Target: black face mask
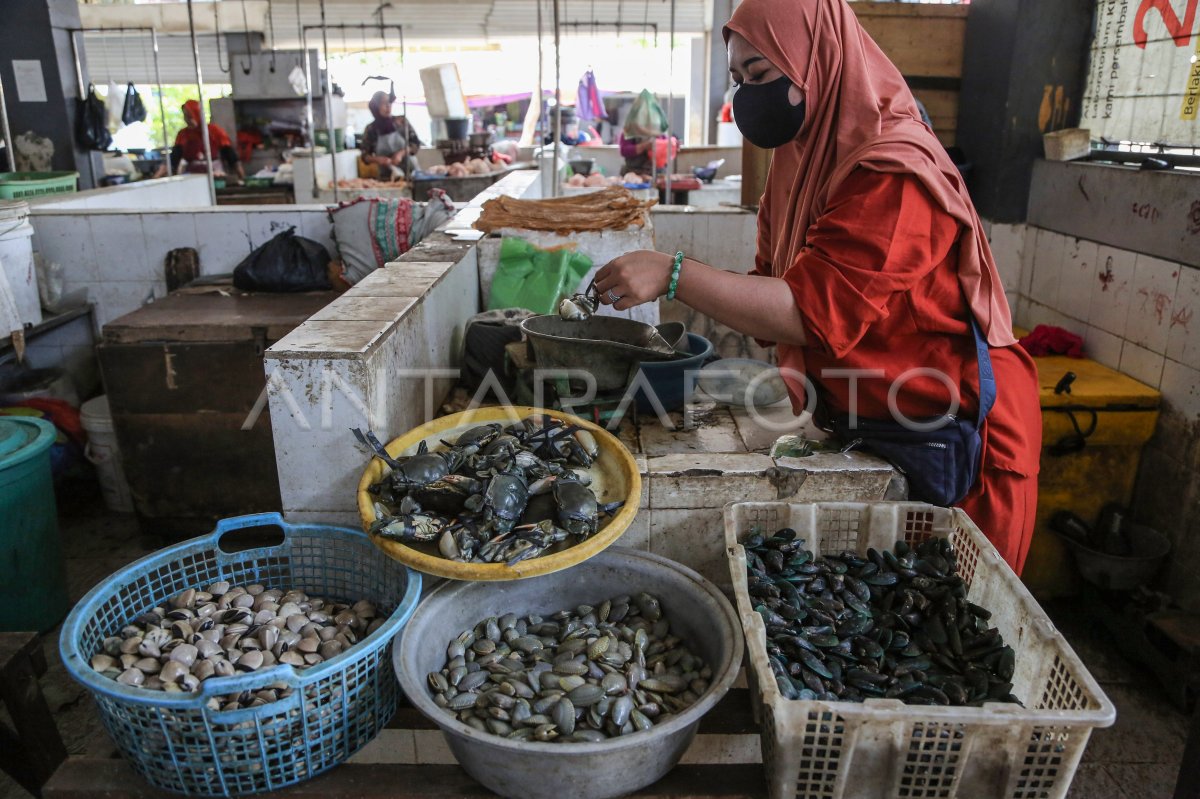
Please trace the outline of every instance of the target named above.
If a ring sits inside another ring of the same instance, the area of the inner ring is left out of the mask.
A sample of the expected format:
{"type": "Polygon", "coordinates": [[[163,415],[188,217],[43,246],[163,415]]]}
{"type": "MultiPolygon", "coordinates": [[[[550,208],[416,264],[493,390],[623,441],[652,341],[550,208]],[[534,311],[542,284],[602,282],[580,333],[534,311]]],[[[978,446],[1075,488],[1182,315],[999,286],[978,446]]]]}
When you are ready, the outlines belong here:
{"type": "Polygon", "coordinates": [[[793,83],[785,76],[766,84],[741,84],[735,91],[732,102],[734,120],[741,133],[752,143],[760,148],[771,149],[778,147],[794,139],[802,127],[805,117],[805,102],[792,106],[788,94],[793,83]]]}

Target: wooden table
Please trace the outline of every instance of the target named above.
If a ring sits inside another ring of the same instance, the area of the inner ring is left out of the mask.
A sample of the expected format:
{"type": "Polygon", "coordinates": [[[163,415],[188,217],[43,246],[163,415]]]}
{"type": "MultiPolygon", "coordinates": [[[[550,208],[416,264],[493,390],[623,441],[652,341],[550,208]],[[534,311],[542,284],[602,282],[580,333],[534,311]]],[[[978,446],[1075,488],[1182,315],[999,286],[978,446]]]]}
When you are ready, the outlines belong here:
{"type": "MultiPolygon", "coordinates": [[[[727,762],[719,744],[721,740],[745,742],[744,736],[759,735],[751,714],[749,690],[735,687],[702,719],[696,741],[683,762],[658,782],[632,795],[640,798],[759,799],[766,795],[764,771],[758,762],[727,762]],[[689,762],[703,751],[708,762],[689,762]]],[[[271,794],[289,799],[341,799],[345,797],[387,797],[391,799],[431,799],[435,797],[480,797],[493,795],[452,762],[384,763],[359,762],[366,750],[350,762],[315,778],[271,794]]],[[[166,799],[178,796],[152,787],[134,773],[124,760],[72,757],[60,766],[43,791],[46,799],[166,799]]],[[[402,707],[379,738],[408,732],[440,736],[435,725],[410,707],[402,707]]]]}
{"type": "Polygon", "coordinates": [[[38,677],[46,671],[46,662],[39,635],[32,632],[0,632],[0,697],[12,721],[12,729],[0,722],[0,768],[34,796],[42,796],[42,787],[68,755],[38,682],[38,677]]]}

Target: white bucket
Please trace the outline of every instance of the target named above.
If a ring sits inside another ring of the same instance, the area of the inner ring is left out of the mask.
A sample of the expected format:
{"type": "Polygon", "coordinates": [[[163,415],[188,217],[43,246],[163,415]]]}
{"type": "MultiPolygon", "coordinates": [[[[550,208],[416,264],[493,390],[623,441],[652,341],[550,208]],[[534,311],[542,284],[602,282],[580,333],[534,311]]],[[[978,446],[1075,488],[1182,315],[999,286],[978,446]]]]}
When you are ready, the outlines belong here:
{"type": "Polygon", "coordinates": [[[718,122],[717,143],[718,146],[741,146],[743,139],[741,132],[734,123],[718,122]]]}
{"type": "Polygon", "coordinates": [[[42,315],[32,245],[33,227],[28,223],[29,205],[22,201],[0,201],[0,264],[6,276],[22,322],[27,325],[41,323],[42,315]]]}
{"type": "Polygon", "coordinates": [[[134,508],[131,493],[124,474],[108,401],[106,396],[102,395],[83,403],[80,410],[81,422],[88,435],[88,442],[85,452],[86,457],[95,467],[106,506],[114,512],[132,512],[134,508]]]}

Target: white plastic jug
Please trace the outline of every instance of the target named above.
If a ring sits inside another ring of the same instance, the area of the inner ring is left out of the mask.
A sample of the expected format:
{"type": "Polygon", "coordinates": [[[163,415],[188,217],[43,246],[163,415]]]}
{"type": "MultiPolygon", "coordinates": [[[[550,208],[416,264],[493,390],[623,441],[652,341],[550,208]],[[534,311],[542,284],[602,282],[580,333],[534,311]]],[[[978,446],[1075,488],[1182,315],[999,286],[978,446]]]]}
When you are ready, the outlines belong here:
{"type": "Polygon", "coordinates": [[[119,450],[107,397],[103,394],[82,404],[80,411],[81,422],[89,437],[84,456],[95,466],[106,506],[112,511],[127,513],[134,510],[131,493],[124,474],[119,450]]]}
{"type": "Polygon", "coordinates": [[[22,201],[0,201],[0,264],[7,278],[10,291],[15,301],[22,323],[27,325],[41,323],[42,315],[32,245],[33,227],[28,223],[29,205],[22,201]]]}

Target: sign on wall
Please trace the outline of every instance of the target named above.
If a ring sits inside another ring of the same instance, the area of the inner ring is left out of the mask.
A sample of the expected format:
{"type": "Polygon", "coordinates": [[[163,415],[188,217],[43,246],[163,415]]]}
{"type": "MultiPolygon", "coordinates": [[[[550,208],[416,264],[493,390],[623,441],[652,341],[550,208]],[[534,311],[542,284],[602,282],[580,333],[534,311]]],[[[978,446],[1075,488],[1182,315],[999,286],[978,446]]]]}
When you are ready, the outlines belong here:
{"type": "Polygon", "coordinates": [[[1083,104],[1081,127],[1090,129],[1094,138],[1200,147],[1200,32],[1197,25],[1199,0],[1097,0],[1095,36],[1092,47],[1088,81],[1083,104]]]}

